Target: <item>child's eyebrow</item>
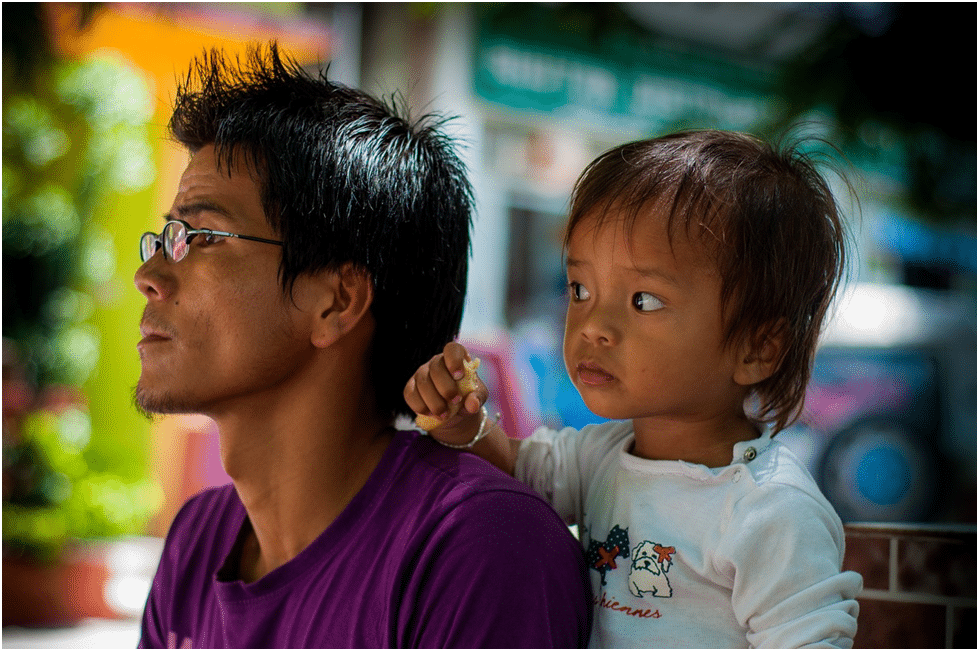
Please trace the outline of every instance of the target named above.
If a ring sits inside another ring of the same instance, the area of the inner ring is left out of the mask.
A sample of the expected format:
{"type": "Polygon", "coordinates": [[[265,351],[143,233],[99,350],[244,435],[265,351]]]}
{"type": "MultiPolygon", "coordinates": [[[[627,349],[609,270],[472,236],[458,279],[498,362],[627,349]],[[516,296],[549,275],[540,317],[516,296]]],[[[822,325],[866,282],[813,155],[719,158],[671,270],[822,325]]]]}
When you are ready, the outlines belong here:
{"type": "MultiPolygon", "coordinates": [[[[680,286],[681,284],[676,276],[664,270],[654,267],[641,267],[634,265],[624,266],[628,270],[638,275],[649,278],[662,280],[674,286],[680,286]]],[[[588,267],[589,263],[568,257],[565,264],[568,269],[576,267],[588,267]]]]}
{"type": "Polygon", "coordinates": [[[645,267],[633,266],[629,268],[639,275],[655,279],[659,279],[678,287],[680,283],[676,276],[664,270],[653,267],[645,267]]]}

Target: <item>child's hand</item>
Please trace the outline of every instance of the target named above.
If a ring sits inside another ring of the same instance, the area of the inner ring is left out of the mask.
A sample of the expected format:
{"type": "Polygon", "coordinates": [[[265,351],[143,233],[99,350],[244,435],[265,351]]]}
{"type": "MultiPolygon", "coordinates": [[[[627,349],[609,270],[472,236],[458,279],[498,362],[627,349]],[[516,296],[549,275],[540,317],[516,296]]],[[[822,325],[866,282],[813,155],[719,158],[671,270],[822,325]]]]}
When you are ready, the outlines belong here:
{"type": "Polygon", "coordinates": [[[480,408],[488,396],[488,391],[476,372],[479,360],[470,360],[468,353],[462,345],[452,342],[445,346],[443,352],[421,366],[405,387],[404,396],[407,403],[417,414],[416,423],[421,429],[428,430],[437,440],[454,445],[467,443],[473,439],[479,428],[481,419],[480,408]]]}

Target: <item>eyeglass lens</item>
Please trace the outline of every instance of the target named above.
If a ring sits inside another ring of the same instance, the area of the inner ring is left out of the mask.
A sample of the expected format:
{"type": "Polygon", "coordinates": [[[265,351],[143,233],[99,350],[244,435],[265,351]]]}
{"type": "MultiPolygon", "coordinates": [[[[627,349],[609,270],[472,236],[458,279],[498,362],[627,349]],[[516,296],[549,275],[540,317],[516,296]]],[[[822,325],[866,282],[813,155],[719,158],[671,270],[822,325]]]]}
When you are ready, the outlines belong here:
{"type": "Polygon", "coordinates": [[[144,233],[140,241],[140,252],[142,261],[145,262],[151,258],[162,244],[165,256],[174,262],[179,262],[185,257],[188,251],[188,240],[186,227],[178,221],[171,221],[166,224],[161,234],[157,235],[151,232],[144,233]]]}
{"type": "Polygon", "coordinates": [[[168,257],[175,262],[181,261],[186,255],[188,251],[187,229],[181,222],[171,221],[166,224],[162,233],[164,250],[168,257]]]}
{"type": "Polygon", "coordinates": [[[140,251],[141,261],[145,262],[150,259],[160,246],[160,241],[159,236],[151,232],[146,232],[141,236],[140,243],[140,251]]]}

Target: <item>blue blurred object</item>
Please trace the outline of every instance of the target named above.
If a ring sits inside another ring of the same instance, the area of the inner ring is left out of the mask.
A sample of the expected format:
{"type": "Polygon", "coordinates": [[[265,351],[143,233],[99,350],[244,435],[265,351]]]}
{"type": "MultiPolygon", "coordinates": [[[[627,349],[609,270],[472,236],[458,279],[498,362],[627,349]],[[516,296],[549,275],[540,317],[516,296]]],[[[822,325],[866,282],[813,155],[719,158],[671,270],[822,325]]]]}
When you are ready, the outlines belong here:
{"type": "Polygon", "coordinates": [[[942,463],[941,456],[927,432],[913,427],[895,416],[869,418],[858,421],[834,436],[820,462],[817,477],[822,488],[844,521],[917,521],[931,519],[937,508],[937,484],[942,463]]]}
{"type": "Polygon", "coordinates": [[[858,465],[856,473],[856,481],[859,492],[873,503],[885,506],[896,505],[911,489],[911,468],[907,459],[897,450],[892,447],[882,445],[866,452],[858,465]]]}
{"type": "Polygon", "coordinates": [[[896,286],[856,284],[842,296],[816,357],[802,418],[778,437],[804,461],[844,521],[964,521],[974,517],[976,481],[976,305],[974,296],[896,286]]]}
{"type": "Polygon", "coordinates": [[[532,409],[539,413],[543,422],[553,428],[572,427],[579,429],[588,424],[608,421],[589,410],[568,376],[563,360],[562,343],[563,324],[542,319],[525,322],[516,328],[513,335],[515,345],[514,358],[524,361],[534,376],[536,404],[532,409]]]}

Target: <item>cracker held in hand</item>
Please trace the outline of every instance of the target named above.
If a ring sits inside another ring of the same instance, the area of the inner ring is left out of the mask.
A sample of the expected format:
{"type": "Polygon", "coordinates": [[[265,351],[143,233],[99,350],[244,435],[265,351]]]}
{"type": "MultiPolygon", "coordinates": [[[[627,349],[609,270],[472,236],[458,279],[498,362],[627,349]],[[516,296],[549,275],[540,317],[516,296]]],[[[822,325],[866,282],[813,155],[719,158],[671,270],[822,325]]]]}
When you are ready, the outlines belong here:
{"type": "Polygon", "coordinates": [[[469,361],[464,360],[464,374],[462,378],[457,381],[457,386],[461,396],[463,396],[463,400],[456,404],[450,406],[448,414],[445,419],[439,419],[433,416],[425,415],[417,415],[415,421],[417,427],[427,432],[434,430],[457,413],[461,407],[466,396],[477,388],[476,377],[476,369],[479,367],[480,361],[477,357],[469,361]]]}

